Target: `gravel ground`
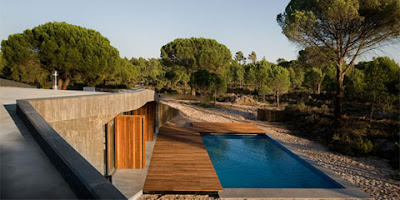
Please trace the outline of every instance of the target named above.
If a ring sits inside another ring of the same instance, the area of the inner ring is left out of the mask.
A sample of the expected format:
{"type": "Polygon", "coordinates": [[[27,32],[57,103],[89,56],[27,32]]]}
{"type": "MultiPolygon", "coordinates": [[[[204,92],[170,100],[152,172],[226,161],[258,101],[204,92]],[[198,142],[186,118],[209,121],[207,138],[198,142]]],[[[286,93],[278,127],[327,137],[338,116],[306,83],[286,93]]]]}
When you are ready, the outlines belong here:
{"type": "MultiPolygon", "coordinates": [[[[226,122],[251,122],[257,125],[271,135],[297,150],[310,159],[316,161],[321,165],[331,170],[338,175],[365,191],[376,199],[383,200],[396,200],[400,199],[400,181],[393,180],[391,176],[394,172],[385,160],[373,157],[361,158],[345,156],[331,152],[326,148],[321,145],[305,139],[288,134],[289,131],[284,124],[278,123],[261,122],[256,120],[256,106],[252,106],[238,105],[230,103],[218,103],[218,108],[204,108],[194,105],[192,101],[170,100],[162,102],[180,110],[181,115],[176,117],[171,123],[182,126],[187,125],[188,122],[193,121],[226,122]]],[[[206,195],[143,195],[140,199],[214,199],[206,195]]]]}

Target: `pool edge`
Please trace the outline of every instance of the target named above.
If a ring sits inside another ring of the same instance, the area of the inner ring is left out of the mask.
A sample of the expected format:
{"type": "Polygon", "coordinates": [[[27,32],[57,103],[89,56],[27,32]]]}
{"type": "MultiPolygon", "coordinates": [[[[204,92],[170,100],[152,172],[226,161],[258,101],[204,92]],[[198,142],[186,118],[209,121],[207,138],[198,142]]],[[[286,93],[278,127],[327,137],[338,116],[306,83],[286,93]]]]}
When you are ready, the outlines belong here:
{"type": "Polygon", "coordinates": [[[278,188],[223,188],[223,191],[218,193],[221,199],[244,199],[242,198],[251,199],[323,199],[374,199],[360,188],[352,184],[335,173],[331,170],[326,168],[314,161],[310,159],[302,153],[298,151],[294,148],[287,145],[281,140],[271,135],[271,134],[266,133],[264,134],[274,141],[279,148],[283,147],[289,153],[293,154],[299,158],[304,162],[306,162],[301,164],[308,164],[315,168],[321,172],[326,176],[339,184],[345,188],[298,188],[294,189],[278,188]]]}

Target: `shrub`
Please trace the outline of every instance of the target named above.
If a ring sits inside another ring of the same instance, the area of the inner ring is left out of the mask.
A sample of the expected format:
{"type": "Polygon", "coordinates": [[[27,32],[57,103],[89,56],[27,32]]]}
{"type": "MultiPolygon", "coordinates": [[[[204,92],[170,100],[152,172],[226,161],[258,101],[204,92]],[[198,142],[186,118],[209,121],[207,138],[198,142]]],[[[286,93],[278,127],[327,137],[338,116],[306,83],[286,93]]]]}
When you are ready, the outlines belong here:
{"type": "Polygon", "coordinates": [[[327,105],[323,104],[321,107],[320,111],[324,114],[329,114],[329,107],[327,105]]]}
{"type": "Polygon", "coordinates": [[[372,142],[369,139],[363,138],[360,136],[355,136],[351,137],[349,134],[337,133],[332,137],[332,141],[331,142],[328,146],[330,150],[339,152],[340,153],[347,155],[354,156],[364,156],[371,152],[373,150],[374,146],[372,142]]]}
{"type": "Polygon", "coordinates": [[[288,105],[285,109],[287,111],[293,111],[291,112],[296,111],[305,112],[307,110],[307,106],[302,102],[301,103],[293,104],[288,105]]]}

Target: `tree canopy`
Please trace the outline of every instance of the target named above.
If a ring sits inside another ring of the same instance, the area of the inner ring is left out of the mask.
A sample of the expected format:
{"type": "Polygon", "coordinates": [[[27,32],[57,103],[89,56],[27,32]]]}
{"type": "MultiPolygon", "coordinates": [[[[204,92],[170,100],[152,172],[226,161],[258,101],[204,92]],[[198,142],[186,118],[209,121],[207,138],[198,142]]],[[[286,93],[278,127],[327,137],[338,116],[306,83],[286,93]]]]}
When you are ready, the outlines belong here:
{"type": "Polygon", "coordinates": [[[206,95],[209,97],[213,97],[214,103],[215,105],[217,96],[221,94],[226,92],[227,88],[227,85],[225,81],[220,74],[211,73],[206,70],[202,69],[197,71],[191,76],[191,78],[190,82],[193,87],[197,88],[200,93],[201,96],[206,95]]]}
{"type": "Polygon", "coordinates": [[[392,60],[386,57],[378,57],[380,58],[375,58],[371,61],[363,64],[365,76],[364,96],[371,101],[371,107],[370,118],[373,119],[374,110],[385,105],[390,105],[394,101],[398,100],[400,82],[399,78],[400,76],[400,69],[399,65],[392,60]]]}
{"type": "Polygon", "coordinates": [[[235,56],[235,60],[239,62],[238,63],[243,65],[246,64],[246,58],[243,53],[242,51],[237,51],[239,52],[236,52],[235,56]]]}
{"type": "Polygon", "coordinates": [[[337,87],[335,109],[335,118],[340,119],[342,114],[343,82],[345,74],[351,69],[359,55],[379,44],[392,41],[399,38],[400,32],[400,0],[295,0],[291,0],[287,6],[284,12],[277,16],[277,20],[282,29],[283,33],[287,36],[289,40],[296,42],[304,46],[314,46],[329,50],[335,57],[333,59],[337,68],[337,87]]]}
{"type": "Polygon", "coordinates": [[[237,81],[240,83],[240,87],[242,87],[242,82],[244,79],[244,75],[245,71],[244,67],[240,64],[238,60],[234,59],[236,60],[232,60],[230,68],[230,72],[231,72],[230,76],[231,76],[234,83],[235,85],[237,81]]]}
{"type": "Polygon", "coordinates": [[[300,64],[307,68],[318,68],[322,70],[325,67],[329,65],[334,64],[335,58],[335,54],[332,53],[328,48],[313,46],[308,46],[303,50],[299,51],[298,60],[300,64]]]}
{"type": "Polygon", "coordinates": [[[249,54],[248,59],[252,61],[253,65],[256,61],[257,59],[257,56],[255,52],[253,51],[249,54]]]}
{"type": "Polygon", "coordinates": [[[286,69],[280,66],[273,66],[271,70],[270,78],[268,82],[268,86],[272,91],[274,94],[276,98],[277,105],[279,108],[280,104],[280,96],[288,92],[291,84],[290,79],[290,72],[286,69]]]}
{"type": "Polygon", "coordinates": [[[110,41],[97,31],[70,24],[63,22],[51,22],[26,30],[20,34],[9,35],[8,40],[2,40],[2,51],[7,62],[8,76],[15,76],[25,70],[30,70],[33,62],[46,72],[50,72],[54,70],[58,70],[60,79],[64,81],[64,90],[68,85],[68,83],[78,75],[88,85],[95,85],[100,83],[105,79],[108,74],[113,74],[118,63],[121,63],[118,50],[110,45],[110,41]]]}
{"type": "Polygon", "coordinates": [[[6,64],[6,62],[3,56],[2,52],[0,52],[0,77],[1,77],[3,73],[3,69],[6,64]]]}
{"type": "Polygon", "coordinates": [[[323,72],[318,68],[311,68],[310,70],[309,68],[305,74],[305,84],[314,91],[314,93],[320,94],[320,87],[324,77],[323,72]]]}
{"type": "Polygon", "coordinates": [[[203,38],[187,38],[185,39],[179,38],[165,45],[161,49],[161,58],[163,62],[166,66],[177,65],[184,66],[187,71],[189,75],[198,70],[203,69],[218,73],[221,68],[229,66],[232,56],[230,50],[224,45],[217,42],[216,40],[203,38]]]}

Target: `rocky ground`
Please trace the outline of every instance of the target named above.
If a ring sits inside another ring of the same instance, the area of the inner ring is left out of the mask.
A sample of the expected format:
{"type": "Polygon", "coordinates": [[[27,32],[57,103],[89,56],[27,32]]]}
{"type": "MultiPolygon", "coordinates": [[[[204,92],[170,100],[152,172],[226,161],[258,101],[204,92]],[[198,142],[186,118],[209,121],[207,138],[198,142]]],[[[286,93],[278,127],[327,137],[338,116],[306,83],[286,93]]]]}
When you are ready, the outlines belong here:
{"type": "Polygon", "coordinates": [[[156,194],[149,194],[147,195],[142,195],[140,198],[140,200],[156,200],[154,199],[161,200],[212,200],[217,199],[219,198],[213,197],[211,197],[207,195],[184,195],[168,194],[164,195],[156,194]]]}
{"type": "MultiPolygon", "coordinates": [[[[321,145],[308,140],[290,134],[290,132],[284,124],[276,123],[263,122],[256,120],[256,111],[257,107],[263,107],[267,105],[241,105],[234,103],[218,103],[216,108],[204,108],[196,105],[194,101],[170,100],[162,102],[180,110],[181,115],[175,118],[172,123],[179,125],[183,125],[190,121],[228,122],[251,122],[257,125],[269,134],[295,149],[310,159],[331,170],[346,180],[357,186],[376,199],[383,200],[391,200],[400,199],[400,181],[393,180],[391,176],[394,172],[385,160],[370,157],[366,158],[360,158],[344,156],[331,152],[326,148],[321,145]]],[[[143,195],[140,199],[212,199],[214,198],[204,195],[143,195]]]]}

